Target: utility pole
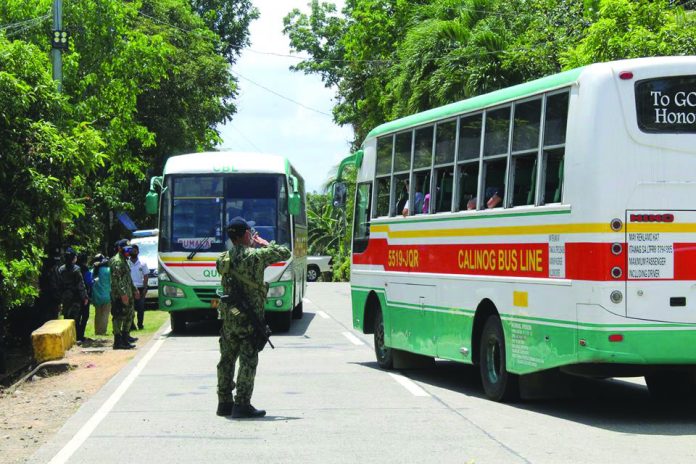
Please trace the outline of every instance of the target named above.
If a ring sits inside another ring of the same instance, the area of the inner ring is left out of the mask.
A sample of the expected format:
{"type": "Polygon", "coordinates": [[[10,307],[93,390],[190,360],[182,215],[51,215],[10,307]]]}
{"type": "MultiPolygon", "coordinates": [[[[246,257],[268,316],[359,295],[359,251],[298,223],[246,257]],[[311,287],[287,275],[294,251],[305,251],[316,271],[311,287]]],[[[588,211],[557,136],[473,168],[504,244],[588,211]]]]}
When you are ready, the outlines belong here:
{"type": "Polygon", "coordinates": [[[52,59],[53,75],[53,79],[58,83],[58,91],[62,92],[62,83],[63,79],[62,70],[62,51],[68,47],[68,35],[66,31],[63,31],[62,14],[63,0],[53,0],[53,31],[51,55],[52,59]]]}

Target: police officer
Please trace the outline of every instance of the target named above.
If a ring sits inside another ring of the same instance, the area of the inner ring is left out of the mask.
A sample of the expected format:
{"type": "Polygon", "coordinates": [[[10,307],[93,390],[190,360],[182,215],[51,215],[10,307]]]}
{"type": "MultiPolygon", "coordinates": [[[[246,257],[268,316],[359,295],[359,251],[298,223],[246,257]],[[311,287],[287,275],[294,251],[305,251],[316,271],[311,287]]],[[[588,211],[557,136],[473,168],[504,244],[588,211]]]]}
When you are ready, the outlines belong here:
{"type": "Polygon", "coordinates": [[[76,326],[76,331],[80,329],[77,326],[80,319],[81,308],[83,304],[88,304],[88,296],[80,267],[76,265],[77,256],[75,252],[72,248],[68,248],[64,255],[64,264],[58,268],[58,276],[62,307],[62,311],[64,319],[74,319],[76,326]]]}
{"type": "Polygon", "coordinates": [[[253,390],[259,351],[253,325],[245,312],[251,311],[255,312],[260,321],[264,321],[264,308],[267,292],[267,286],[264,282],[264,270],[270,264],[290,258],[291,254],[288,248],[265,240],[252,232],[250,224],[242,217],[234,217],[228,225],[227,233],[233,245],[230,250],[221,254],[217,261],[217,270],[221,276],[223,291],[232,298],[232,302],[221,301],[219,309],[222,326],[219,343],[221,356],[217,367],[218,379],[218,402],[217,415],[238,418],[252,418],[263,417],[267,412],[253,408],[250,402],[253,390]],[[233,377],[236,359],[240,359],[236,385],[236,396],[232,403],[232,391],[235,387],[233,377]]]}
{"type": "Polygon", "coordinates": [[[134,313],[134,296],[136,289],[131,278],[129,266],[127,260],[127,256],[130,251],[130,247],[126,239],[121,239],[115,243],[116,253],[110,260],[109,264],[111,271],[111,292],[114,340],[113,349],[131,349],[136,347],[129,342],[129,332],[134,313]]]}

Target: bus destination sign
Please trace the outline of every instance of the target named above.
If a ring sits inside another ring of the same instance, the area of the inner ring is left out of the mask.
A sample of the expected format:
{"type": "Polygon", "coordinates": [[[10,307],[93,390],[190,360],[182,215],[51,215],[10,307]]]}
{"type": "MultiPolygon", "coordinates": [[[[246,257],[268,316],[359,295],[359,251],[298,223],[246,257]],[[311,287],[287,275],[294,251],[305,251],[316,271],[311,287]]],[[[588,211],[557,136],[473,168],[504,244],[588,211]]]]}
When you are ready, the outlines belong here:
{"type": "Polygon", "coordinates": [[[643,132],[654,133],[696,133],[696,76],[674,76],[640,81],[636,83],[635,90],[637,117],[639,127],[643,132]]]}

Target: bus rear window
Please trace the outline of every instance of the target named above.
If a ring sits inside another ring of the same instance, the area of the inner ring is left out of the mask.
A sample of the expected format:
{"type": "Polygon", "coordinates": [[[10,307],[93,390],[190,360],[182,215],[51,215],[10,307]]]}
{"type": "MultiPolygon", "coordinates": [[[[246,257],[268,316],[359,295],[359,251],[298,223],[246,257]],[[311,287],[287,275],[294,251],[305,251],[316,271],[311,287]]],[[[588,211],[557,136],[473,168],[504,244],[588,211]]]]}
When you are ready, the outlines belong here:
{"type": "Polygon", "coordinates": [[[635,86],[635,94],[638,125],[641,131],[651,133],[696,133],[696,76],[676,76],[638,81],[635,86]]]}

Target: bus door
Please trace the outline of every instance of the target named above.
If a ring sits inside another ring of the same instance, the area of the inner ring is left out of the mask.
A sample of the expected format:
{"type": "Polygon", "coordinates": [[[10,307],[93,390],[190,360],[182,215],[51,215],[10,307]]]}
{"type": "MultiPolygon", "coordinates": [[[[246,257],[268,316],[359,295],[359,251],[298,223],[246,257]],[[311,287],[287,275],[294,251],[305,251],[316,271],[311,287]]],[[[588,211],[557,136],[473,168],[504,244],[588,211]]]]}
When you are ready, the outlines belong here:
{"type": "Polygon", "coordinates": [[[626,315],[631,318],[678,323],[696,323],[696,233],[692,232],[696,226],[696,211],[642,210],[627,210],[626,215],[627,272],[626,279],[626,315]]]}

